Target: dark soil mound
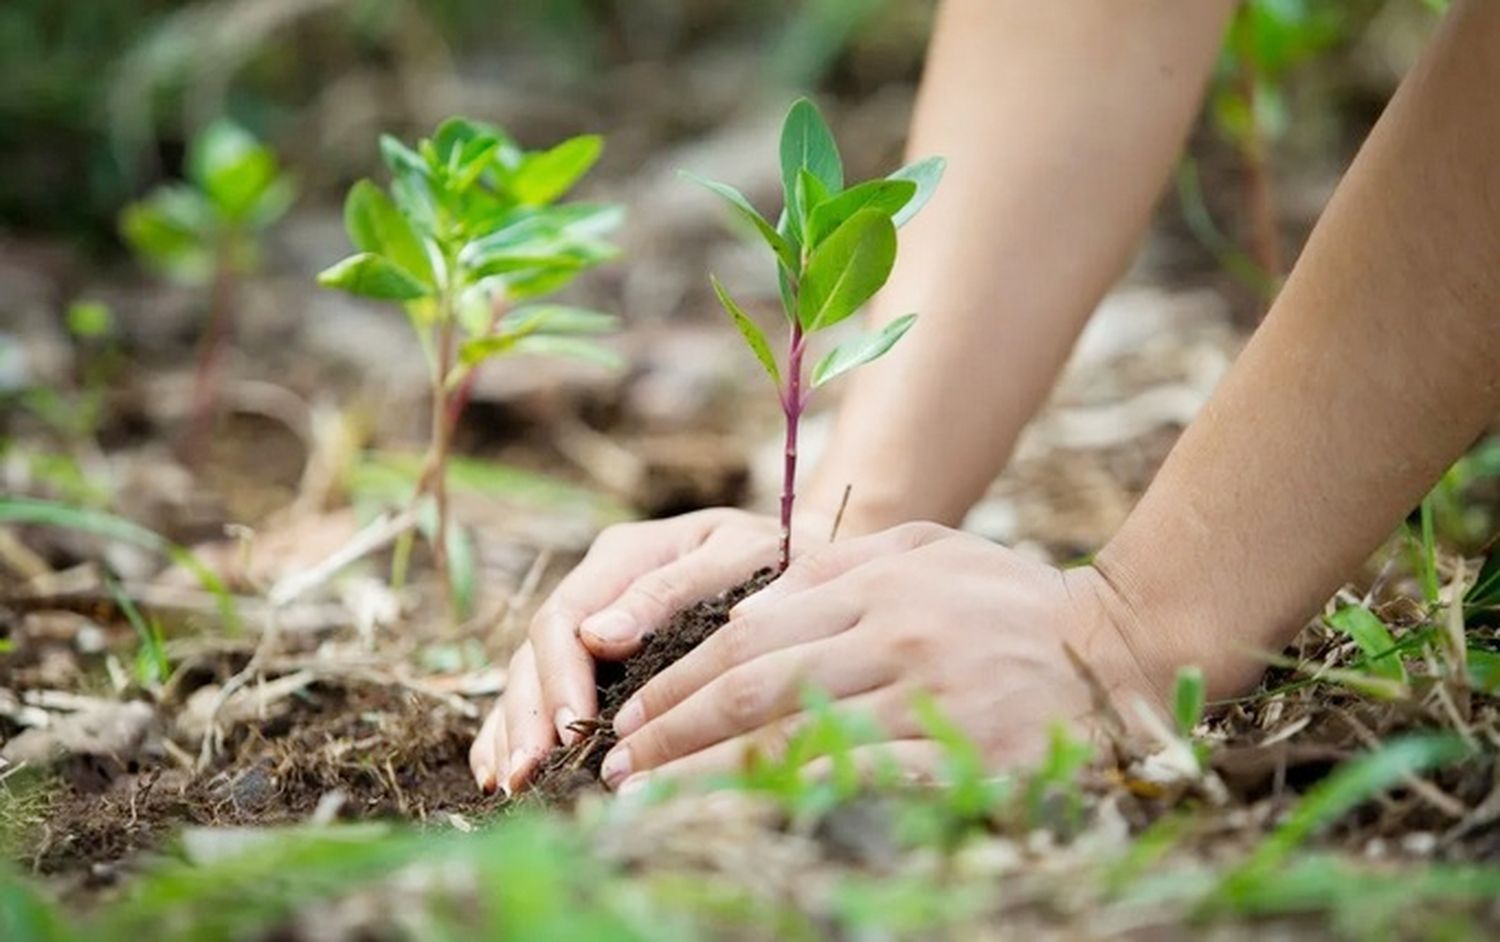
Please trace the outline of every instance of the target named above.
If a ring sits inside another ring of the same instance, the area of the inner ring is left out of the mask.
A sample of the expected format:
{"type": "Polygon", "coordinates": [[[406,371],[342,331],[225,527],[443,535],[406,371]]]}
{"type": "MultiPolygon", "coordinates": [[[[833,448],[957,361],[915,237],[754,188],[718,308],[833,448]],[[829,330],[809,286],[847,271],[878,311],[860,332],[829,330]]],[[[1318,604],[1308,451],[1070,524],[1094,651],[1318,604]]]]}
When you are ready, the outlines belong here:
{"type": "Polygon", "coordinates": [[[531,794],[546,802],[566,802],[581,792],[600,785],[599,770],[607,753],[617,740],[612,727],[613,718],[622,705],[656,675],[677,661],[728,622],[730,610],[740,601],[769,584],[775,575],[771,569],[763,569],[741,584],[679,612],[664,628],[648,636],[639,652],[622,662],[600,664],[598,674],[599,720],[574,724],[583,737],[570,746],[554,748],[543,760],[531,786],[531,794]]]}

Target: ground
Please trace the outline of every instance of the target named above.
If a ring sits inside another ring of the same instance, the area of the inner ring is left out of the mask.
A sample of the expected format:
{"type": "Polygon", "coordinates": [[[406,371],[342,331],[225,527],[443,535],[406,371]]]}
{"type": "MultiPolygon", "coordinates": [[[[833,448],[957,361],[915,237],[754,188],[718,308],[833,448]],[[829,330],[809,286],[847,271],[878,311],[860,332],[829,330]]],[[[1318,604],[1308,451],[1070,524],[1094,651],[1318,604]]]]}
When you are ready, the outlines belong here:
{"type": "MultiPolygon", "coordinates": [[[[186,447],[203,298],[61,239],[28,233],[0,240],[0,705],[0,938],[173,938],[915,938],[1489,938],[1500,929],[1500,639],[1487,580],[1500,580],[1491,543],[1500,511],[1500,437],[1483,439],[1285,652],[1266,652],[1270,672],[1255,694],[1195,710],[1190,678],[1180,683],[1178,724],[1111,757],[1060,734],[1042,768],[993,780],[959,737],[949,740],[949,774],[937,785],[842,774],[839,759],[870,730],[811,701],[818,720],[781,755],[756,756],[730,781],[618,801],[587,785],[599,744],[554,756],[552,785],[508,803],[473,787],[466,752],[532,612],[604,525],[724,503],[771,507],[779,471],[776,410],[731,326],[710,316],[709,269],[760,312],[775,301],[754,253],[720,228],[709,201],[675,176],[683,165],[734,182],[767,206],[776,187],[773,138],[785,101],[740,103],[758,59],[733,42],[548,98],[552,73],[492,91],[519,132],[545,143],[586,117],[612,133],[591,197],[628,203],[627,260],[585,278],[571,299],[623,314],[622,371],[539,358],[500,362],[483,372],[457,434],[450,483],[463,536],[456,572],[468,606],[449,617],[423,540],[402,551],[427,415],[423,366],[400,314],[318,290],[311,275],[346,249],[333,199],[310,197],[267,237],[265,270],[242,281],[213,434],[201,448],[186,447]],[[104,301],[115,323],[102,337],[68,333],[62,311],[83,297],[104,301]],[[800,761],[832,756],[832,778],[804,780],[800,761]]],[[[1265,303],[1230,277],[1169,197],[1130,272],[1100,306],[1057,391],[964,527],[1057,565],[1088,557],[1113,532],[1234,357],[1265,303]]],[[[834,122],[863,177],[896,160],[917,59],[855,51],[828,77],[834,122]]],[[[1350,143],[1339,137],[1332,160],[1295,160],[1281,169],[1285,233],[1305,234],[1350,143]]],[[[1192,149],[1215,213],[1235,204],[1236,163],[1204,128],[1192,149]]],[[[804,427],[804,467],[815,462],[838,392],[804,427]]]]}

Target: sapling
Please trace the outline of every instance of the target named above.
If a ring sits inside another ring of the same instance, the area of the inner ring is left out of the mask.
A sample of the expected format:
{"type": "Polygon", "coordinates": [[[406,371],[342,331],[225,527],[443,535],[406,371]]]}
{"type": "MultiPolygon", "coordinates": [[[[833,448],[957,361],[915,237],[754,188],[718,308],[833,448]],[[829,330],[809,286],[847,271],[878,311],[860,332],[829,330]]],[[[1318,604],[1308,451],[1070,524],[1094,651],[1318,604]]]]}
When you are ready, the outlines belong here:
{"type": "Polygon", "coordinates": [[[801,98],[790,108],[781,131],[780,154],[784,207],[777,226],[772,226],[737,189],[724,184],[687,175],[723,198],[756,231],[775,257],[787,330],[783,369],[763,332],[716,278],[710,278],[716,295],[776,387],[785,420],[785,442],[780,517],[781,529],[779,569],[785,571],[790,559],[799,423],[814,389],[888,352],[912,326],[917,316],[910,313],[834,347],[803,377],[810,336],[838,325],[861,308],[888,281],[897,253],[897,228],[913,217],[932,196],[945,168],[943,158],[931,157],[905,167],[888,176],[845,187],[842,159],[832,134],[814,103],[801,98]]]}
{"type": "Polygon", "coordinates": [[[411,149],[392,136],[382,136],[379,149],[392,177],[388,192],[367,179],[352,186],[344,207],[346,230],[358,252],[320,273],[319,283],[361,296],[400,303],[414,329],[428,365],[431,389],[430,444],[414,497],[430,494],[434,502],[433,556],[449,602],[447,460],[454,428],[468,399],[477,366],[495,356],[514,353],[558,354],[611,362],[614,356],[589,338],[613,327],[615,319],[602,313],[554,304],[521,304],[561,288],[583,270],[614,257],[618,250],[603,238],[619,224],[622,214],[618,206],[558,201],[595,164],[603,141],[594,135],[575,136],[546,151],[526,152],[498,127],[453,117],[411,149]]]}
{"type": "Polygon", "coordinates": [[[186,181],[165,184],[123,210],[119,224],[125,240],[147,266],[183,284],[208,286],[208,324],[200,344],[193,391],[194,413],[187,451],[195,454],[213,418],[218,388],[218,363],[233,331],[236,281],[258,265],[258,235],[288,211],[296,191],[291,179],[281,170],[276,154],[248,132],[226,119],[210,124],[192,140],[186,160],[186,181]]]}

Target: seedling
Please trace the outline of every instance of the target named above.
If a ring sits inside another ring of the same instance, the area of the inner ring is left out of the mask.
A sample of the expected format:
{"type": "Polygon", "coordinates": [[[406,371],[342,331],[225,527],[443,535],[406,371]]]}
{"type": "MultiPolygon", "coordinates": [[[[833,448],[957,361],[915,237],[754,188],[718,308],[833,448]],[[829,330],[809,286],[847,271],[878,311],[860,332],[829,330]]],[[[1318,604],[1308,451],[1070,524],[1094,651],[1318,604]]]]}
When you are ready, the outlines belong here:
{"type": "Polygon", "coordinates": [[[1246,183],[1247,252],[1217,229],[1207,211],[1195,163],[1185,161],[1178,178],[1179,196],[1191,228],[1219,258],[1224,266],[1269,301],[1279,289],[1285,269],[1285,252],[1278,224],[1278,203],[1271,160],[1272,150],[1287,128],[1286,82],[1289,75],[1341,40],[1349,30],[1349,17],[1335,5],[1310,3],[1306,0],[1249,0],[1239,7],[1229,29],[1216,72],[1208,109],[1216,131],[1234,148],[1241,163],[1246,183]]]}
{"type": "Polygon", "coordinates": [[[886,353],[912,326],[917,316],[911,313],[835,347],[813,367],[809,384],[805,383],[803,364],[810,335],[831,328],[857,312],[888,280],[897,254],[896,229],[910,219],[930,199],[943,172],[944,160],[934,157],[909,165],[882,179],[871,180],[846,188],[842,160],[833,136],[816,106],[801,98],[790,109],[781,131],[780,154],[785,209],[773,227],[738,190],[724,184],[687,175],[723,198],[741,219],[747,220],[775,256],[788,334],[782,369],[763,332],[716,278],[711,279],[716,295],[775,386],[785,418],[785,442],[779,568],[784,571],[790,562],[799,419],[805,410],[812,390],[886,353]]]}
{"type": "Polygon", "coordinates": [[[613,363],[614,355],[588,338],[614,327],[614,317],[592,311],[552,304],[518,305],[559,289],[584,270],[616,256],[617,250],[603,239],[623,218],[619,207],[588,203],[556,203],[597,161],[603,141],[592,134],[569,139],[546,151],[525,152],[498,127],[453,117],[413,149],[391,136],[382,136],[379,149],[392,177],[388,192],[367,179],[354,184],[345,202],[345,228],[358,252],[319,274],[319,283],[358,295],[402,304],[420,342],[429,370],[431,390],[431,440],[414,496],[432,495],[436,516],[431,546],[446,598],[452,600],[446,471],[452,434],[467,401],[477,366],[494,357],[515,352],[566,355],[613,363]]]}
{"type": "Polygon", "coordinates": [[[188,440],[187,454],[196,454],[212,422],[218,390],[218,371],[223,352],[232,335],[237,280],[255,269],[259,258],[258,235],[288,211],[296,192],[291,179],[281,171],[276,155],[247,131],[225,119],[209,125],[192,142],[186,162],[187,181],[162,185],[143,199],[126,207],[119,218],[122,236],[147,266],[180,283],[208,287],[208,324],[200,344],[193,394],[195,412],[188,440]]]}

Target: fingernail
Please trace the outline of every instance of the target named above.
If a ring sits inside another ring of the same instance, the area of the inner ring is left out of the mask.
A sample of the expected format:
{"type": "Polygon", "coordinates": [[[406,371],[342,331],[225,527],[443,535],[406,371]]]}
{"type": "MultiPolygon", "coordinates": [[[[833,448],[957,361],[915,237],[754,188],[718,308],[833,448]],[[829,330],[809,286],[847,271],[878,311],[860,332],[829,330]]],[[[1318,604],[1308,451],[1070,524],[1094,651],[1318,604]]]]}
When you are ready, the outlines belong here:
{"type": "Polygon", "coordinates": [[[620,785],[617,790],[617,794],[624,796],[634,793],[644,788],[649,782],[650,778],[649,773],[640,773],[628,776],[620,785]]]}
{"type": "Polygon", "coordinates": [[[580,629],[607,643],[621,643],[634,640],[639,634],[637,621],[630,613],[620,610],[608,610],[592,616],[581,623],[580,629]]]}
{"type": "Polygon", "coordinates": [[[631,760],[629,746],[619,745],[606,756],[601,768],[601,777],[607,787],[614,788],[631,773],[631,760]]]}
{"type": "Polygon", "coordinates": [[[613,725],[616,735],[622,739],[631,735],[644,725],[645,717],[643,704],[638,696],[627,701],[617,713],[613,725]]]}
{"type": "Polygon", "coordinates": [[[571,745],[577,740],[579,733],[569,727],[578,720],[577,713],[565,706],[557,709],[554,715],[554,723],[561,743],[565,746],[571,745]]]}
{"type": "Polygon", "coordinates": [[[519,748],[511,753],[506,771],[504,787],[507,797],[519,790],[520,783],[516,781],[516,777],[523,769],[528,757],[526,750],[519,748]]]}

